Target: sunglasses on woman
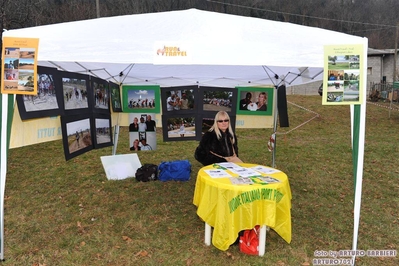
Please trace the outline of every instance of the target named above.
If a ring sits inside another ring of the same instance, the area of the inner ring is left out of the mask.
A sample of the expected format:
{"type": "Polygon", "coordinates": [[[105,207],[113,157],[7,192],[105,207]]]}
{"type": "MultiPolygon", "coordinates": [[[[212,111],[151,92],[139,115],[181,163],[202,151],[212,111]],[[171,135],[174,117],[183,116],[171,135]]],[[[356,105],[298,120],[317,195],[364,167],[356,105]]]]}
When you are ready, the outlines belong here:
{"type": "Polygon", "coordinates": [[[226,120],[217,120],[218,123],[227,122],[229,122],[229,119],[224,119],[226,120]]]}

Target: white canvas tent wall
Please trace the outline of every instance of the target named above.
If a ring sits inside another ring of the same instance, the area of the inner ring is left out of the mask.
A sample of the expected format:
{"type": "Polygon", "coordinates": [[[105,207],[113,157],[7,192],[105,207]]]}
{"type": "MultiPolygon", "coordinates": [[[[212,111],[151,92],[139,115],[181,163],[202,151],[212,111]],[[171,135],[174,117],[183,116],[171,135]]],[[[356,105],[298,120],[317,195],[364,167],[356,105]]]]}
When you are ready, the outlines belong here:
{"type": "MultiPolygon", "coordinates": [[[[200,85],[228,87],[272,84],[279,85],[283,76],[287,85],[303,84],[314,79],[322,79],[324,45],[363,44],[366,52],[368,39],[322,29],[259,19],[190,9],[190,10],[131,15],[96,19],[6,31],[3,37],[39,38],[39,51],[38,55],[39,65],[57,67],[61,70],[91,74],[106,80],[128,84],[158,84],[162,87],[190,85],[196,84],[200,85]],[[191,60],[182,64],[155,65],[156,46],[163,42],[168,43],[185,44],[191,60]],[[275,80],[275,73],[280,78],[275,80]]],[[[356,183],[354,249],[356,249],[358,223],[360,208],[361,179],[356,183]]],[[[363,169],[364,120],[360,129],[360,148],[357,166],[357,175],[361,177],[363,169]]],[[[364,119],[365,105],[363,103],[362,114],[364,119]]],[[[4,185],[1,189],[4,199],[4,185]]],[[[366,74],[366,69],[362,69],[362,73],[366,74]]]]}

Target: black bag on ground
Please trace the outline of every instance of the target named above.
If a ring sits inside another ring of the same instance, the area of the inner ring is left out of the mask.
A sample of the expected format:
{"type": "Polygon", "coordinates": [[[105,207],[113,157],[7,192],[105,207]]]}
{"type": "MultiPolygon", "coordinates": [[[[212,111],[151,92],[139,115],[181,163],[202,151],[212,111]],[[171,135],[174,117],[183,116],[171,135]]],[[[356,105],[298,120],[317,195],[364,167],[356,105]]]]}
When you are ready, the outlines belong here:
{"type": "Polygon", "coordinates": [[[158,178],[158,166],[154,164],[144,164],[144,165],[137,169],[136,172],[135,177],[137,181],[145,182],[157,180],[158,178]]]}

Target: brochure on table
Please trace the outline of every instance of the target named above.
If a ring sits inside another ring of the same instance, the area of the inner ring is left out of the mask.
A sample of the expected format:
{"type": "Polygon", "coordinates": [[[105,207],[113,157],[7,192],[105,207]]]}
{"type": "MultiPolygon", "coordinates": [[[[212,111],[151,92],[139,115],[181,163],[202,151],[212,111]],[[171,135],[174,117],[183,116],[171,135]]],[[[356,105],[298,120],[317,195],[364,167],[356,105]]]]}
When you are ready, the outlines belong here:
{"type": "Polygon", "coordinates": [[[276,169],[260,165],[255,166],[247,168],[248,167],[243,167],[234,163],[226,162],[222,163],[216,163],[213,165],[214,169],[210,169],[204,170],[210,177],[215,178],[229,178],[232,184],[239,185],[260,184],[264,184],[279,183],[279,180],[267,175],[277,173],[282,171],[276,169]],[[234,174],[239,176],[233,176],[227,172],[227,170],[234,174]]]}
{"type": "Polygon", "coordinates": [[[212,169],[214,170],[208,169],[210,170],[204,170],[207,174],[213,178],[221,178],[232,177],[231,175],[224,170],[222,169],[212,169]]]}

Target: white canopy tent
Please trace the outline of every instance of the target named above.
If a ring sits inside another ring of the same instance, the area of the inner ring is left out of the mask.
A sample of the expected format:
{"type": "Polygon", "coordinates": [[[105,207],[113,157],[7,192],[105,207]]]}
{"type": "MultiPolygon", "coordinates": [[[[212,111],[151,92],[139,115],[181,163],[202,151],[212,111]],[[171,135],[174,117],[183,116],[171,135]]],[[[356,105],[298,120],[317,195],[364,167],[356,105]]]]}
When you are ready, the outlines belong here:
{"type": "MultiPolygon", "coordinates": [[[[90,74],[112,82],[138,85],[149,84],[163,87],[193,85],[224,87],[268,85],[272,84],[276,86],[283,82],[288,86],[306,83],[315,80],[321,80],[324,63],[324,45],[340,45],[363,44],[367,52],[367,39],[328,30],[254,18],[190,9],[186,10],[102,18],[5,31],[3,37],[39,38],[38,63],[43,66],[56,67],[60,70],[90,74]],[[186,53],[186,57],[168,57],[156,52],[165,46],[177,47],[186,53]]],[[[362,115],[359,138],[359,149],[357,161],[357,175],[355,207],[355,223],[353,249],[356,248],[360,209],[361,181],[363,169],[365,102],[361,110],[362,115]]],[[[6,164],[4,138],[7,118],[2,120],[2,142],[1,179],[5,182],[6,164]]],[[[0,256],[4,258],[3,237],[2,233],[0,256]]],[[[1,193],[1,205],[4,199],[4,182],[2,182],[1,193]]],[[[362,70],[365,87],[367,64],[362,70]]],[[[1,206],[1,229],[3,233],[3,206],[1,206]]],[[[3,107],[3,118],[6,111],[3,107]]],[[[3,96],[3,103],[7,100],[3,96]]],[[[363,56],[367,58],[366,51],[363,56]]]]}
{"type": "Polygon", "coordinates": [[[106,80],[126,84],[158,84],[162,87],[190,85],[196,84],[210,86],[229,87],[253,85],[277,84],[284,77],[287,86],[306,83],[315,79],[322,79],[323,56],[323,45],[362,43],[362,38],[328,30],[254,18],[190,9],[188,10],[109,17],[5,31],[3,37],[39,38],[39,50],[38,57],[39,65],[57,67],[61,70],[91,74],[106,80]],[[162,61],[166,64],[156,64],[161,56],[156,54],[157,48],[172,43],[186,48],[188,59],[179,61],[162,61]],[[281,79],[276,82],[275,73],[281,79]]]}

